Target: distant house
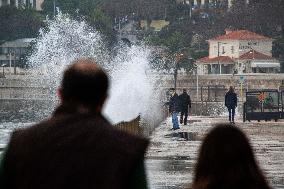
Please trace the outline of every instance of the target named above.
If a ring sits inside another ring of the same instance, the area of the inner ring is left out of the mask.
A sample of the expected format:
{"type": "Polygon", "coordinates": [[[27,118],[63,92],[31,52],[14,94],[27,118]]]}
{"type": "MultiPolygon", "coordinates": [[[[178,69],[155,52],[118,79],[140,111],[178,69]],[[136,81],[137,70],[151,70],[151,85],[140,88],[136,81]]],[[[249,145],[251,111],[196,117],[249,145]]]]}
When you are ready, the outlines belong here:
{"type": "MultiPolygon", "coordinates": [[[[233,0],[217,0],[219,1],[213,0],[176,0],[178,4],[179,3],[186,4],[190,4],[194,7],[192,8],[200,8],[216,6],[216,3],[220,3],[218,4],[224,7],[225,5],[226,7],[229,8],[232,6],[233,0]]],[[[243,3],[249,3],[249,0],[247,0],[243,3]]]]}
{"type": "Polygon", "coordinates": [[[141,20],[140,22],[140,26],[143,30],[152,29],[155,31],[161,31],[162,29],[163,28],[169,25],[170,22],[169,21],[161,20],[152,20],[149,26],[151,28],[148,28],[147,21],[145,20],[141,20]]]}
{"type": "Polygon", "coordinates": [[[24,56],[26,55],[27,51],[31,44],[35,39],[33,38],[25,38],[21,39],[18,39],[13,41],[9,41],[4,43],[0,45],[0,66],[4,68],[5,67],[6,72],[15,73],[16,71],[16,67],[21,67],[21,65],[20,64],[24,56]]]}
{"type": "Polygon", "coordinates": [[[273,39],[256,33],[245,30],[238,30],[236,31],[226,30],[226,34],[216,37],[212,39],[208,40],[209,46],[209,57],[204,57],[196,61],[198,68],[198,74],[227,74],[240,73],[238,74],[247,73],[276,73],[280,70],[280,65],[279,61],[272,57],[272,45],[273,39]]]}

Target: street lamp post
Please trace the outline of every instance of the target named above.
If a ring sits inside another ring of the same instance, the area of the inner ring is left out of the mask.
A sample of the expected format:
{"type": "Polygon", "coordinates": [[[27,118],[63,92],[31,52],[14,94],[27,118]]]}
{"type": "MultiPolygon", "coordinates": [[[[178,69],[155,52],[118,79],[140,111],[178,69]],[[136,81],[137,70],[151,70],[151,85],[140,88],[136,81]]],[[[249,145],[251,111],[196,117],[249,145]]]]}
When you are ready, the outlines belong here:
{"type": "Polygon", "coordinates": [[[180,60],[180,59],[183,55],[182,52],[181,54],[177,54],[176,57],[175,65],[174,72],[174,88],[176,91],[177,82],[178,68],[178,64],[180,60]]]}
{"type": "Polygon", "coordinates": [[[9,59],[9,71],[11,75],[12,73],[12,53],[10,50],[8,54],[6,54],[7,59],[8,57],[9,59]]]}
{"type": "Polygon", "coordinates": [[[177,68],[178,70],[177,65],[175,65],[174,74],[174,89],[176,90],[177,77],[177,73],[178,71],[177,72],[177,68]]]}
{"type": "Polygon", "coordinates": [[[3,78],[5,78],[5,72],[4,67],[7,65],[5,64],[0,65],[2,66],[2,70],[3,78]]]}
{"type": "Polygon", "coordinates": [[[55,19],[56,13],[56,4],[55,0],[53,0],[53,15],[55,19]]]}
{"type": "Polygon", "coordinates": [[[198,73],[198,69],[197,65],[195,65],[196,71],[196,100],[197,102],[199,100],[198,96],[199,98],[199,82],[198,73]]]}

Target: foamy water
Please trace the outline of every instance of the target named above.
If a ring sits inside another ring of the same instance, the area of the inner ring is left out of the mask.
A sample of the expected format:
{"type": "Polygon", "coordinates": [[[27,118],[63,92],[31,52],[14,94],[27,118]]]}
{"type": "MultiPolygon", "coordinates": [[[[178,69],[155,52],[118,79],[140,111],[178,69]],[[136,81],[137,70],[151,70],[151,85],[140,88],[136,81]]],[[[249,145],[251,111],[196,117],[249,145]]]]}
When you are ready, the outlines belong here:
{"type": "MultiPolygon", "coordinates": [[[[155,87],[156,79],[146,75],[150,68],[149,63],[149,56],[151,52],[147,47],[134,45],[130,47],[118,46],[115,53],[107,49],[104,44],[103,39],[99,32],[89,26],[83,21],[76,21],[71,19],[66,15],[59,13],[55,20],[47,20],[47,28],[40,30],[40,36],[36,39],[35,49],[29,59],[29,63],[36,71],[33,77],[37,78],[38,82],[49,87],[51,99],[55,96],[56,90],[59,86],[63,70],[73,61],[79,58],[86,57],[95,59],[97,63],[101,65],[109,73],[111,80],[111,87],[109,92],[109,96],[104,113],[114,124],[121,121],[133,119],[139,115],[151,117],[151,119],[157,119],[154,117],[159,117],[159,102],[158,98],[159,92],[155,87]]],[[[55,108],[55,103],[51,108],[55,108]]]]}

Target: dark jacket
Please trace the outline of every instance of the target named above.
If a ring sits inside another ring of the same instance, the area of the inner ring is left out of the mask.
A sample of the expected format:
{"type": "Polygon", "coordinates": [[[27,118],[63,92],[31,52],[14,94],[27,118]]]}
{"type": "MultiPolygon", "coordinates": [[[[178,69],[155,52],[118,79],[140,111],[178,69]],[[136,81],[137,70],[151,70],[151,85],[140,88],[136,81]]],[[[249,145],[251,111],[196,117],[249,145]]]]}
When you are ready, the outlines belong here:
{"type": "Polygon", "coordinates": [[[125,133],[116,129],[100,114],[92,114],[68,113],[64,111],[56,114],[52,118],[28,128],[18,130],[13,133],[5,155],[3,167],[7,188],[12,189],[29,189],[33,188],[48,189],[61,189],[65,188],[70,189],[84,188],[109,189],[113,188],[118,189],[130,188],[129,178],[133,173],[134,169],[144,156],[148,141],[125,133]]]}
{"type": "Polygon", "coordinates": [[[226,93],[225,98],[225,106],[228,108],[233,108],[237,107],[237,97],[236,93],[232,92],[230,92],[230,91],[226,93]]]}
{"type": "Polygon", "coordinates": [[[172,112],[179,112],[179,97],[176,93],[172,96],[171,97],[169,103],[169,111],[172,112]]]}
{"type": "Polygon", "coordinates": [[[180,110],[183,112],[187,112],[189,107],[190,109],[191,107],[191,101],[190,97],[187,92],[183,92],[179,97],[180,106],[180,110]]]}

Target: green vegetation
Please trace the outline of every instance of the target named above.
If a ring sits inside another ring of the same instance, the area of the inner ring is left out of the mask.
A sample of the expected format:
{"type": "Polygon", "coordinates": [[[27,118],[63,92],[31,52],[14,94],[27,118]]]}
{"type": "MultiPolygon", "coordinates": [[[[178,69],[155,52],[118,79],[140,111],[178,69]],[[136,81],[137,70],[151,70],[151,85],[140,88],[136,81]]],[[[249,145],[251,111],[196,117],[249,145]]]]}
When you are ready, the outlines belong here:
{"type": "MultiPolygon", "coordinates": [[[[163,19],[171,23],[159,32],[155,32],[150,29],[146,31],[140,31],[139,38],[144,40],[150,45],[160,47],[166,49],[166,55],[158,55],[154,59],[158,62],[159,57],[163,59],[162,63],[166,59],[173,62],[177,54],[184,54],[182,61],[185,60],[190,63],[195,59],[206,56],[208,49],[208,45],[206,41],[214,36],[224,34],[225,28],[238,29],[245,29],[271,37],[275,39],[274,43],[273,54],[276,57],[284,57],[284,47],[283,43],[284,33],[284,6],[282,0],[251,0],[248,5],[244,4],[246,0],[235,0],[232,7],[228,10],[224,8],[225,6],[218,4],[218,1],[202,9],[192,9],[191,4],[181,3],[177,3],[176,0],[77,0],[45,0],[43,6],[43,11],[39,13],[30,8],[20,9],[8,6],[0,8],[0,41],[11,40],[18,38],[35,37],[40,27],[44,26],[44,20],[47,14],[52,19],[54,12],[54,4],[64,13],[68,13],[73,19],[84,19],[92,26],[99,30],[106,37],[106,41],[111,45],[115,44],[117,31],[112,28],[117,27],[116,19],[123,18],[127,15],[129,19],[135,20],[138,24],[140,20],[146,20],[148,27],[152,20],[163,19]]],[[[192,65],[187,63],[186,69],[190,69],[192,65]]],[[[171,68],[168,64],[161,66],[171,68]]]]}
{"type": "Polygon", "coordinates": [[[43,22],[42,23],[43,18],[42,15],[35,11],[35,10],[27,8],[25,9],[18,9],[14,7],[10,6],[2,6],[4,7],[0,7],[0,26],[1,30],[0,31],[0,43],[7,41],[16,39],[21,38],[29,38],[36,37],[41,26],[42,28],[43,22]]]}

